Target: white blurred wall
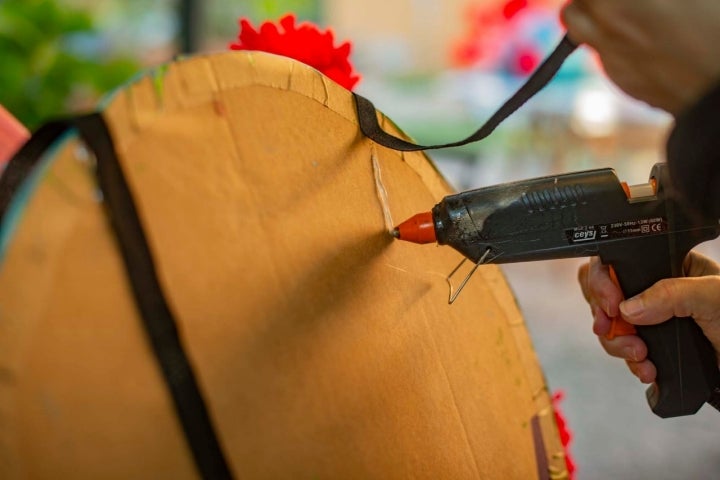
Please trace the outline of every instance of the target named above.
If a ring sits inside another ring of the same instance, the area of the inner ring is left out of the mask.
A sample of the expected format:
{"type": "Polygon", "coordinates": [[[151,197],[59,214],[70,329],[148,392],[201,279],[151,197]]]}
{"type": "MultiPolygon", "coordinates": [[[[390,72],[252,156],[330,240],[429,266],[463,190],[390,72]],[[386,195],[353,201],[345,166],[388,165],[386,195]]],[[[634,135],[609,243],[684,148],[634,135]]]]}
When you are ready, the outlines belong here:
{"type": "Polygon", "coordinates": [[[397,71],[426,72],[438,71],[448,68],[452,45],[464,36],[468,28],[466,13],[469,5],[497,2],[493,0],[323,0],[325,23],[332,26],[340,39],[352,39],[355,46],[356,63],[366,71],[391,72],[397,71]]]}

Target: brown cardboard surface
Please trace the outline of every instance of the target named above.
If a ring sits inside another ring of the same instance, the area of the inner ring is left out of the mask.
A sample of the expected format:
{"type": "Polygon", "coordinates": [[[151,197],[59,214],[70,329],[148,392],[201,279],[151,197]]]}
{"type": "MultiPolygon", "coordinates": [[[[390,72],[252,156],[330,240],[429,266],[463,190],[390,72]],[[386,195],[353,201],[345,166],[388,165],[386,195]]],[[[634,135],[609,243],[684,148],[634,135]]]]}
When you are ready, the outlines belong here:
{"type": "MultiPolygon", "coordinates": [[[[182,339],[194,365],[225,452],[237,478],[461,478],[520,479],[565,477],[564,461],[544,381],[521,316],[501,272],[494,266],[482,267],[455,304],[448,306],[446,276],[461,258],[451,249],[394,242],[388,233],[375,180],[379,171],[395,222],[430,207],[451,190],[422,153],[403,154],[374,145],[359,134],[351,94],[313,70],[288,59],[259,53],[228,52],[173,63],[158,78],[144,78],[118,93],[107,107],[106,116],[151,244],[165,292],[180,325],[182,339]],[[538,472],[530,421],[539,415],[550,472],[538,472]]],[[[0,266],[0,478],[195,478],[191,460],[147,344],[86,161],[74,142],[67,142],[43,176],[0,266]]]]}

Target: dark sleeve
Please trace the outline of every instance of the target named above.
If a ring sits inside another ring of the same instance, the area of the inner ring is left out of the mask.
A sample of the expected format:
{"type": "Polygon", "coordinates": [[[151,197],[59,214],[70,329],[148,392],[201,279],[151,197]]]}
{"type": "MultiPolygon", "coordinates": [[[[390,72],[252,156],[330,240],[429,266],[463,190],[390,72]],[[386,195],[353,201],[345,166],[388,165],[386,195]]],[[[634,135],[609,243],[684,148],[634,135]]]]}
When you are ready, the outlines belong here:
{"type": "Polygon", "coordinates": [[[667,143],[667,160],[673,185],[679,195],[695,209],[709,216],[720,219],[720,84],[718,84],[695,104],[678,116],[667,143]]]}

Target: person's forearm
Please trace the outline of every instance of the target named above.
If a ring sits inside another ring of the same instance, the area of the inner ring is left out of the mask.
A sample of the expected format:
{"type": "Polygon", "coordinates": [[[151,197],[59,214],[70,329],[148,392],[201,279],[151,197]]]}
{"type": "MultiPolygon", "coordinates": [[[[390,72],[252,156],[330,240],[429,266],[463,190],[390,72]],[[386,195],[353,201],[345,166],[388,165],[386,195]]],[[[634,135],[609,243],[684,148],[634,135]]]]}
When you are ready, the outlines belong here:
{"type": "Polygon", "coordinates": [[[28,132],[19,121],[3,107],[0,104],[0,173],[4,165],[20,147],[26,141],[29,136],[28,132]]]}
{"type": "Polygon", "coordinates": [[[709,216],[720,219],[720,79],[715,86],[696,102],[677,115],[675,125],[667,142],[667,159],[673,183],[679,194],[694,208],[709,216]]]}

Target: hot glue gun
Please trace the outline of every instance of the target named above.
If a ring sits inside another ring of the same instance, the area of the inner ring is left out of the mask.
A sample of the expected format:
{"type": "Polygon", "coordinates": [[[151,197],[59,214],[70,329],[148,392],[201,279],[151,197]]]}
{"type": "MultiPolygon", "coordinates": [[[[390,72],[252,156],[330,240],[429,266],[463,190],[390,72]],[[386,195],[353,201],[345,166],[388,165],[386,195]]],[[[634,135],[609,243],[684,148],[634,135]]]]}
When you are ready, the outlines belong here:
{"type": "MultiPolygon", "coordinates": [[[[488,187],[447,196],[429,212],[416,215],[396,227],[393,233],[399,239],[417,243],[435,243],[451,246],[477,265],[595,256],[610,267],[626,298],[636,295],[663,278],[683,276],[683,259],[693,247],[720,234],[718,218],[706,218],[686,208],[672,194],[666,165],[659,163],[653,167],[648,184],[630,186],[620,181],[613,169],[605,168],[525,180],[488,187]]],[[[713,347],[693,319],[674,317],[659,325],[634,327],[647,345],[649,358],[657,368],[657,380],[646,392],[649,405],[654,413],[663,418],[694,414],[706,401],[716,406],[720,397],[720,372],[713,347]]],[[[635,333],[631,325],[625,324],[618,334],[635,333]]]]}

